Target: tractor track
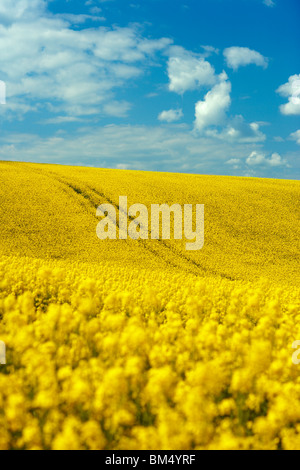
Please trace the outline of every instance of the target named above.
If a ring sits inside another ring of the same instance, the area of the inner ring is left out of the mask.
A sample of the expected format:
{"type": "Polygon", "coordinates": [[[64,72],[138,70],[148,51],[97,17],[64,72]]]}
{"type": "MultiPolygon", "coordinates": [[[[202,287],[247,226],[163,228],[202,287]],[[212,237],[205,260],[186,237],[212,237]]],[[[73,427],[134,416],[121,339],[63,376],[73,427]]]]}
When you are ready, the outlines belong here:
{"type": "MultiPolygon", "coordinates": [[[[177,250],[165,240],[152,240],[152,245],[156,244],[156,245],[165,250],[168,255],[176,258],[172,261],[162,254],[162,252],[150,247],[146,240],[140,239],[136,241],[146,250],[169,266],[185,271],[196,276],[203,276],[203,273],[221,277],[231,281],[237,280],[236,279],[224,273],[217,272],[200,264],[183,253],[177,250]],[[186,266],[181,265],[182,261],[186,266]]],[[[84,206],[83,202],[84,201],[92,208],[96,211],[97,207],[102,203],[108,203],[114,206],[119,213],[119,205],[111,199],[105,194],[83,182],[83,181],[68,177],[68,179],[60,176],[55,172],[51,171],[43,171],[45,170],[30,167],[30,170],[44,176],[56,181],[79,196],[83,201],[79,203],[84,206]]],[[[95,212],[94,218],[98,220],[95,212]]],[[[88,209],[88,214],[92,215],[89,210],[88,209]]],[[[129,243],[126,239],[125,243],[129,243]]]]}

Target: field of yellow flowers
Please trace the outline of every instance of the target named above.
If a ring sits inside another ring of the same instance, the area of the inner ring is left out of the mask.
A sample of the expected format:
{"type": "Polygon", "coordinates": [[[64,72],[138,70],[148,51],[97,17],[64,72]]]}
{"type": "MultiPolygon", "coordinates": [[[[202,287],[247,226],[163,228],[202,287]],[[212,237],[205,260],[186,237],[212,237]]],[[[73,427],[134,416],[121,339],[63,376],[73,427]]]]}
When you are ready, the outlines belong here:
{"type": "Polygon", "coordinates": [[[0,365],[0,449],[156,449],[160,450],[217,449],[300,449],[300,366],[292,363],[293,342],[300,339],[300,255],[300,186],[298,181],[287,181],[123,171],[63,166],[0,162],[0,338],[7,346],[7,365],[0,365]],[[116,205],[120,195],[127,195],[129,203],[205,204],[205,247],[199,252],[186,252],[184,241],[99,240],[96,235],[96,207],[104,202],[116,205]]]}

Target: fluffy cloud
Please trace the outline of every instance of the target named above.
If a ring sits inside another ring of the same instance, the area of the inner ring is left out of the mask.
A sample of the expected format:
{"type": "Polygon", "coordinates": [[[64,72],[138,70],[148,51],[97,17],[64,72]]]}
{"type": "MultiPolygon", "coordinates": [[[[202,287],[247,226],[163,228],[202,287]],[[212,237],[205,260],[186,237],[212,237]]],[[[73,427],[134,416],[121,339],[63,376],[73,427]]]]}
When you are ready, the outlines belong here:
{"type": "Polygon", "coordinates": [[[0,7],[0,20],[2,24],[10,24],[13,22],[20,20],[25,21],[33,19],[38,15],[44,13],[46,8],[47,2],[46,0],[1,0],[0,7]]]}
{"type": "Polygon", "coordinates": [[[120,28],[99,27],[82,30],[71,29],[75,19],[59,15],[51,15],[46,9],[46,2],[42,0],[1,0],[0,7],[0,55],[1,59],[0,70],[1,79],[7,83],[7,106],[0,111],[8,114],[18,112],[22,114],[27,111],[44,108],[53,113],[80,116],[106,113],[112,115],[116,110],[116,116],[126,115],[129,105],[124,103],[115,105],[115,89],[129,85],[131,81],[143,73],[149,58],[154,58],[156,53],[170,46],[171,41],[165,38],[154,40],[143,38],[136,27],[120,28]]]}
{"type": "Polygon", "coordinates": [[[177,47],[173,47],[171,50],[171,55],[168,61],[169,90],[181,94],[189,90],[194,90],[203,86],[208,86],[213,85],[216,81],[215,71],[211,64],[202,57],[184,50],[183,48],[177,47]]]}
{"type": "MultiPolygon", "coordinates": [[[[31,161],[46,163],[59,163],[101,167],[106,168],[124,168],[142,170],[185,172],[194,172],[208,174],[234,174],[243,176],[251,171],[253,176],[284,177],[294,178],[299,176],[299,160],[296,155],[288,159],[295,164],[292,170],[288,165],[282,166],[273,166],[269,164],[251,165],[246,165],[246,160],[252,152],[253,144],[249,143],[223,141],[193,132],[184,124],[170,124],[166,126],[148,126],[110,125],[102,127],[89,128],[85,127],[70,133],[58,132],[47,138],[31,134],[8,134],[0,136],[0,160],[31,161]]],[[[272,162],[276,162],[277,158],[273,157],[272,162]]]]}
{"type": "Polygon", "coordinates": [[[173,122],[180,120],[183,116],[183,113],[181,109],[169,109],[171,110],[164,111],[159,114],[158,118],[160,121],[173,122]]]}
{"type": "Polygon", "coordinates": [[[266,138],[265,134],[260,131],[260,123],[255,122],[247,123],[241,114],[230,118],[226,117],[226,112],[230,106],[231,102],[231,83],[228,79],[228,75],[224,72],[217,77],[218,83],[205,95],[204,100],[196,103],[195,112],[195,129],[199,131],[204,132],[207,137],[230,142],[251,143],[264,141],[266,138]],[[212,126],[216,126],[222,124],[225,126],[220,130],[212,126]]]}
{"type": "Polygon", "coordinates": [[[0,105],[2,104],[6,104],[6,86],[5,82],[4,82],[0,80],[0,105]]]}
{"type": "Polygon", "coordinates": [[[258,52],[245,47],[231,47],[224,50],[224,55],[226,60],[227,66],[231,68],[236,70],[240,67],[252,64],[266,68],[268,65],[268,60],[262,55],[258,52]]]}
{"type": "Polygon", "coordinates": [[[259,166],[263,165],[266,166],[277,167],[288,166],[287,161],[281,157],[278,153],[273,153],[270,158],[267,158],[265,154],[256,152],[257,151],[253,151],[246,160],[247,165],[252,166],[259,166]]]}
{"type": "Polygon", "coordinates": [[[300,73],[298,76],[297,74],[290,77],[288,82],[282,85],[277,89],[277,93],[284,97],[288,97],[288,103],[281,105],[280,109],[282,114],[287,115],[300,115],[300,73]]]}
{"type": "Polygon", "coordinates": [[[219,54],[219,49],[216,48],[212,46],[208,45],[201,45],[202,49],[204,50],[203,57],[208,57],[212,55],[213,54],[219,54]]]}
{"type": "Polygon", "coordinates": [[[263,2],[266,6],[271,7],[275,6],[275,2],[272,0],[263,0],[263,2]]]}
{"type": "Polygon", "coordinates": [[[230,158],[241,158],[245,159],[251,150],[251,144],[243,144],[238,142],[233,145],[229,142],[221,141],[194,133],[184,124],[171,124],[167,126],[144,126],[114,125],[92,128],[79,128],[75,133],[56,133],[47,138],[29,134],[13,134],[0,137],[0,160],[28,161],[58,163],[81,165],[89,165],[107,168],[115,168],[119,165],[126,164],[129,169],[147,170],[201,172],[214,174],[223,174],[230,173],[231,168],[224,162],[230,158]]]}
{"type": "Polygon", "coordinates": [[[89,20],[96,22],[100,21],[104,21],[106,20],[104,17],[95,15],[77,14],[57,14],[56,16],[57,18],[61,18],[67,20],[70,24],[75,25],[79,25],[84,23],[89,20]]]}
{"type": "Polygon", "coordinates": [[[220,131],[216,129],[210,129],[206,130],[206,135],[212,137],[230,142],[253,143],[266,141],[266,137],[264,133],[260,129],[260,125],[255,122],[249,124],[244,120],[243,116],[239,115],[233,118],[229,119],[227,126],[220,131]]]}
{"type": "Polygon", "coordinates": [[[290,137],[291,139],[296,141],[299,146],[300,144],[300,129],[290,135],[290,137]]]}
{"type": "Polygon", "coordinates": [[[120,117],[120,118],[128,116],[128,112],[131,108],[131,104],[126,101],[112,101],[110,102],[105,104],[103,108],[105,114],[109,115],[110,116],[120,117]]]}
{"type": "Polygon", "coordinates": [[[226,162],[227,165],[230,165],[234,168],[232,169],[238,170],[240,168],[241,160],[237,158],[233,158],[227,161],[226,162]]]}
{"type": "Polygon", "coordinates": [[[195,128],[200,131],[210,126],[220,124],[225,119],[226,111],[229,107],[231,103],[230,93],[231,91],[231,83],[227,79],[227,75],[223,73],[221,77],[220,83],[216,84],[205,96],[203,101],[199,101],[196,105],[195,110],[195,128]]]}
{"type": "Polygon", "coordinates": [[[232,158],[226,161],[226,165],[231,166],[233,170],[237,171],[242,172],[243,176],[261,176],[267,173],[269,177],[270,176],[269,172],[276,172],[276,177],[277,176],[284,171],[287,172],[291,167],[287,160],[283,158],[277,153],[273,153],[269,158],[262,152],[252,151],[250,155],[244,159],[240,158],[232,158]]]}
{"type": "MultiPolygon", "coordinates": [[[[230,105],[231,84],[226,74],[216,75],[215,70],[205,57],[217,51],[210,47],[203,47],[203,54],[195,54],[178,47],[171,46],[172,40],[164,38],[153,40],[145,38],[138,27],[102,27],[96,23],[83,31],[73,26],[91,19],[89,15],[53,15],[47,10],[47,0],[0,0],[0,78],[7,83],[8,104],[0,107],[0,113],[14,117],[30,111],[42,111],[39,124],[56,124],[90,122],[91,126],[66,132],[61,130],[49,137],[25,134],[0,135],[0,159],[90,165],[112,168],[126,168],[152,170],[199,172],[221,174],[234,171],[237,175],[245,167],[255,141],[257,150],[265,138],[258,123],[248,123],[240,116],[229,118],[225,115],[230,105]],[[125,90],[152,65],[156,63],[159,53],[168,59],[169,89],[179,94],[204,87],[211,89],[196,105],[196,115],[195,128],[202,132],[195,132],[185,124],[171,124],[182,117],[181,109],[168,109],[159,115],[159,120],[171,123],[166,126],[97,126],[97,116],[103,115],[125,117],[132,105],[123,99],[128,95],[125,90]],[[220,124],[224,125],[222,129],[210,128],[220,124]]],[[[276,153],[257,165],[248,165],[248,169],[258,172],[262,175],[282,174],[285,160],[276,153]]],[[[101,12],[98,8],[89,12],[97,15],[101,12]]],[[[103,18],[97,16],[93,19],[100,22],[103,18]]],[[[97,2],[88,2],[90,7],[97,2]]]]}
{"type": "Polygon", "coordinates": [[[237,165],[239,164],[241,160],[239,159],[233,158],[235,159],[231,159],[227,161],[226,160],[226,164],[233,165],[237,165]]]}

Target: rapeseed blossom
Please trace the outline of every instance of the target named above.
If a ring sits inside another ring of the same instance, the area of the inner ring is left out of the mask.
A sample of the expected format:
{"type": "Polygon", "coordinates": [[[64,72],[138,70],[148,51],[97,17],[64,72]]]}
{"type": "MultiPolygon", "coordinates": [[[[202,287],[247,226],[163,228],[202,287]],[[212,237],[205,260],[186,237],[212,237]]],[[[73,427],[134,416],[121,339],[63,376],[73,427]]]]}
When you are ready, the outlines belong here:
{"type": "Polygon", "coordinates": [[[171,270],[164,272],[146,272],[130,267],[132,278],[120,278],[107,289],[105,280],[114,278],[114,267],[94,267],[94,278],[86,278],[76,266],[70,263],[7,257],[0,262],[0,336],[7,346],[7,364],[0,367],[0,449],[242,449],[295,448],[299,445],[300,393],[299,369],[291,360],[291,345],[295,337],[300,337],[299,288],[277,289],[264,279],[251,283],[212,278],[197,279],[171,270]],[[146,275],[149,282],[147,287],[144,282],[146,275]]]}
{"type": "Polygon", "coordinates": [[[300,187],[296,183],[233,178],[201,177],[194,175],[159,175],[125,171],[123,179],[114,171],[37,165],[0,163],[1,228],[0,233],[0,338],[6,345],[6,365],[0,365],[0,449],[175,449],[300,449],[300,366],[292,363],[293,342],[300,339],[299,229],[296,210],[300,187]],[[180,241],[142,243],[134,241],[100,242],[96,236],[96,206],[104,200],[117,201],[117,194],[128,194],[131,204],[139,200],[138,191],[144,187],[144,203],[204,203],[206,207],[206,244],[201,252],[187,255],[180,241]]]}

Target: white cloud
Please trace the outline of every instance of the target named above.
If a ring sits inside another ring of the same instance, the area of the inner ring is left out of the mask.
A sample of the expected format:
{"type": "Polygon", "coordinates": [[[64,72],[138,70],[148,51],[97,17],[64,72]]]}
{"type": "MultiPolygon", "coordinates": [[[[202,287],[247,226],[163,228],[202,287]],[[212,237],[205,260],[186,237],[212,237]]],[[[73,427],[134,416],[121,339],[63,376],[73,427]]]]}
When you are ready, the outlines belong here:
{"type": "MultiPolygon", "coordinates": [[[[85,5],[87,6],[91,6],[97,3],[104,3],[113,1],[115,0],[86,0],[85,5]]],[[[71,0],[66,0],[69,1],[71,0]]]]}
{"type": "Polygon", "coordinates": [[[231,166],[234,168],[232,169],[238,170],[240,168],[241,160],[236,158],[233,158],[231,159],[227,161],[226,160],[226,164],[231,166]]]}
{"type": "Polygon", "coordinates": [[[147,126],[111,125],[103,127],[77,129],[76,133],[57,133],[48,138],[27,134],[16,134],[0,136],[0,160],[28,161],[58,163],[81,165],[90,165],[107,168],[114,168],[125,163],[129,169],[171,171],[188,171],[221,174],[228,173],[231,168],[224,163],[230,158],[245,159],[252,149],[250,144],[232,143],[194,134],[185,124],[170,124],[166,126],[147,126]]]}
{"type": "Polygon", "coordinates": [[[204,57],[208,57],[212,55],[213,54],[219,54],[219,49],[216,48],[212,46],[208,45],[201,45],[202,49],[205,51],[203,55],[204,57]]]}
{"type": "Polygon", "coordinates": [[[274,153],[270,156],[272,157],[268,160],[267,160],[269,165],[272,166],[276,167],[279,166],[287,166],[287,164],[286,160],[281,157],[278,153],[274,153]]]}
{"type": "Polygon", "coordinates": [[[227,66],[231,68],[236,70],[240,67],[252,64],[266,68],[268,65],[268,59],[258,52],[245,47],[231,47],[224,50],[224,55],[226,60],[227,66]]]}
{"type": "Polygon", "coordinates": [[[270,158],[267,158],[265,154],[256,152],[257,151],[253,151],[246,160],[247,165],[252,166],[262,166],[260,165],[275,167],[280,167],[284,166],[288,167],[287,161],[281,157],[278,153],[273,153],[270,158]]]}
{"type": "Polygon", "coordinates": [[[180,120],[183,116],[183,113],[181,109],[169,109],[171,110],[164,111],[159,114],[158,118],[160,121],[173,122],[180,120]]]}
{"type": "Polygon", "coordinates": [[[280,95],[285,97],[289,97],[293,95],[298,96],[300,96],[300,74],[298,75],[296,74],[290,77],[289,76],[289,81],[278,88],[277,91],[280,95]]]}
{"type": "Polygon", "coordinates": [[[168,61],[168,74],[170,82],[169,85],[169,90],[181,94],[189,90],[194,90],[203,86],[208,86],[213,85],[216,81],[215,71],[211,64],[204,59],[204,58],[190,52],[186,51],[182,48],[178,47],[174,47],[170,49],[171,56],[168,61]]]}
{"type": "MultiPolygon", "coordinates": [[[[7,106],[0,106],[0,113],[15,117],[30,111],[48,111],[42,123],[60,124],[85,121],[87,115],[94,126],[65,133],[61,130],[51,137],[23,134],[0,136],[0,154],[2,159],[91,165],[107,167],[173,171],[194,171],[221,174],[239,167],[244,163],[253,149],[253,142],[262,142],[265,138],[257,123],[247,124],[241,116],[229,120],[225,115],[230,105],[231,84],[225,74],[217,76],[211,64],[205,60],[205,56],[216,51],[210,46],[203,48],[203,54],[195,54],[178,47],[170,46],[172,40],[165,38],[153,40],[145,38],[138,26],[122,27],[97,27],[80,30],[73,27],[74,23],[91,19],[86,15],[52,15],[47,10],[47,2],[42,0],[0,0],[0,77],[7,82],[7,106]],[[131,86],[134,80],[144,74],[148,67],[154,64],[159,52],[167,57],[170,82],[170,90],[180,94],[203,87],[211,88],[202,101],[197,102],[195,128],[203,132],[198,134],[183,124],[172,125],[172,116],[180,119],[182,111],[178,109],[164,111],[159,116],[171,124],[166,126],[117,126],[95,127],[97,116],[105,115],[125,117],[132,104],[121,100],[126,94],[126,87],[131,86]],[[224,123],[225,127],[218,131],[208,127],[224,123]],[[122,91],[119,97],[115,92],[119,87],[122,91]]],[[[269,172],[285,160],[274,154],[256,171],[269,172]]],[[[93,6],[97,2],[87,2],[93,6]]],[[[95,15],[101,12],[94,10],[95,15]]]]}
{"type": "Polygon", "coordinates": [[[252,152],[248,158],[247,157],[246,163],[251,166],[261,165],[261,164],[265,163],[266,159],[264,154],[261,154],[255,151],[253,152],[252,152]]]}
{"type": "Polygon", "coordinates": [[[105,21],[105,18],[101,16],[90,15],[82,14],[72,14],[68,13],[70,14],[57,14],[56,17],[61,19],[66,20],[71,24],[76,25],[82,24],[89,20],[96,22],[100,22],[105,21]]]}
{"type": "Polygon", "coordinates": [[[57,117],[44,120],[43,122],[42,120],[42,124],[59,124],[66,123],[79,122],[83,122],[84,120],[80,118],[73,116],[57,116],[57,117]]]}
{"type": "MultiPolygon", "coordinates": [[[[50,14],[46,9],[47,2],[40,0],[1,0],[0,7],[0,58],[0,75],[7,85],[7,106],[1,108],[1,113],[5,113],[6,118],[18,111],[20,115],[35,108],[44,109],[59,115],[80,116],[107,113],[111,116],[113,106],[118,114],[126,115],[124,104],[117,109],[115,105],[115,92],[117,88],[123,88],[131,84],[132,79],[144,73],[150,58],[154,58],[156,53],[169,47],[172,41],[165,38],[153,40],[142,37],[137,27],[118,28],[100,27],[81,30],[71,29],[74,18],[50,14]]],[[[75,15],[78,21],[86,19],[80,16],[75,15]]]]}
{"type": "Polygon", "coordinates": [[[102,10],[102,9],[96,6],[95,7],[91,7],[90,9],[90,13],[94,15],[98,15],[102,10]]]}
{"type": "Polygon", "coordinates": [[[210,126],[220,124],[225,119],[226,111],[229,107],[231,103],[230,93],[231,91],[231,85],[230,81],[226,80],[227,78],[226,74],[222,74],[221,81],[210,90],[205,96],[203,101],[196,102],[195,113],[196,118],[195,123],[195,128],[200,131],[210,126]]]}
{"type": "Polygon", "coordinates": [[[288,98],[288,103],[280,106],[281,113],[285,115],[300,115],[300,73],[298,76],[297,74],[290,77],[288,82],[280,86],[276,91],[282,96],[288,98]]]}
{"type": "MultiPolygon", "coordinates": [[[[56,163],[74,165],[94,166],[105,168],[126,168],[130,169],[155,171],[194,172],[205,174],[229,174],[244,175],[246,171],[254,176],[283,177],[290,177],[294,179],[299,175],[299,160],[298,155],[288,155],[289,159],[295,166],[291,170],[289,165],[281,166],[273,166],[280,161],[273,156],[271,164],[247,165],[246,161],[253,149],[253,143],[221,141],[217,139],[195,133],[184,124],[170,124],[166,126],[145,126],[115,125],[79,128],[75,131],[66,133],[58,132],[49,137],[45,137],[29,134],[8,134],[0,136],[0,160],[26,161],[56,163]]],[[[256,153],[263,153],[258,144],[256,153]]]]}
{"type": "Polygon", "coordinates": [[[26,21],[34,18],[38,15],[41,15],[46,10],[47,0],[1,0],[0,7],[0,22],[5,24],[9,24],[15,21],[21,20],[26,21]]]}
{"type": "Polygon", "coordinates": [[[299,146],[300,144],[300,129],[290,135],[290,137],[291,139],[296,141],[299,146]]]}
{"type": "Polygon", "coordinates": [[[206,135],[222,140],[225,140],[231,142],[236,142],[249,143],[262,142],[266,140],[265,134],[261,132],[259,123],[254,122],[249,124],[244,119],[242,115],[238,115],[233,118],[229,119],[227,126],[220,131],[216,129],[210,129],[206,130],[206,135]]]}
{"type": "Polygon", "coordinates": [[[106,114],[110,116],[119,117],[125,117],[128,115],[128,111],[131,109],[131,105],[129,102],[123,101],[112,101],[110,102],[105,104],[103,109],[106,114]]]}
{"type": "Polygon", "coordinates": [[[275,2],[272,0],[263,0],[263,2],[266,6],[271,7],[275,6],[275,2]]]}

